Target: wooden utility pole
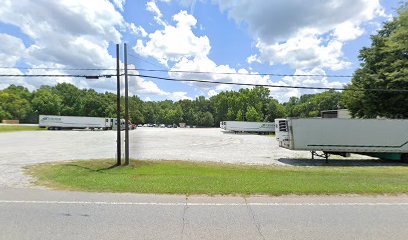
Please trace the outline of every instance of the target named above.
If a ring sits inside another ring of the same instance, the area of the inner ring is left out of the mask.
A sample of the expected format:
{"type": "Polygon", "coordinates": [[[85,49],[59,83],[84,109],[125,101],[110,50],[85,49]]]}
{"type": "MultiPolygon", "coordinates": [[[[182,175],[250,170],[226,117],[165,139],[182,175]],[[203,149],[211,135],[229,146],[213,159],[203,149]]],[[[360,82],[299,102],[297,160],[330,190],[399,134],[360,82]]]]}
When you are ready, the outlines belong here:
{"type": "Polygon", "coordinates": [[[117,63],[116,67],[117,83],[117,120],[116,124],[117,130],[117,161],[116,165],[119,166],[121,165],[121,131],[120,112],[121,114],[120,107],[120,60],[120,45],[118,44],[116,44],[116,49],[117,63]]]}
{"type": "Polygon", "coordinates": [[[125,165],[129,165],[129,109],[128,90],[128,77],[127,58],[127,45],[128,44],[124,43],[124,63],[125,83],[125,165]]]}

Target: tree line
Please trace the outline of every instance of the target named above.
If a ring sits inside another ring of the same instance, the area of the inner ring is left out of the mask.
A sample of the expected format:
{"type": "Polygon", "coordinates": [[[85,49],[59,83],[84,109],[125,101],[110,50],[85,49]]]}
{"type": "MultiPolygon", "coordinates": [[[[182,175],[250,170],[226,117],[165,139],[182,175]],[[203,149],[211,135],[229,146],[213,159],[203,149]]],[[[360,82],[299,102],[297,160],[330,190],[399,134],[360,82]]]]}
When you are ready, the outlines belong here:
{"type": "MultiPolygon", "coordinates": [[[[318,117],[321,110],[348,108],[353,117],[368,118],[382,117],[393,118],[408,118],[408,92],[390,92],[360,91],[362,89],[398,89],[408,90],[408,2],[398,10],[398,15],[384,25],[382,29],[376,34],[371,36],[372,42],[371,46],[360,50],[359,58],[361,62],[361,66],[354,74],[350,83],[344,87],[349,90],[343,92],[329,91],[313,94],[306,94],[299,97],[293,97],[284,103],[280,103],[270,95],[269,89],[261,87],[256,87],[249,89],[244,88],[237,91],[226,91],[209,98],[201,96],[193,100],[182,100],[174,102],[169,100],[159,101],[143,101],[137,96],[129,97],[129,115],[132,123],[152,123],[175,124],[183,122],[189,125],[206,126],[217,126],[220,121],[230,120],[245,121],[272,121],[276,118],[287,117],[318,117]]],[[[116,95],[108,92],[99,93],[92,89],[79,89],[72,84],[62,83],[55,86],[43,86],[32,92],[21,86],[10,85],[7,89],[0,90],[0,119],[17,119],[22,122],[37,123],[39,114],[78,116],[115,117],[116,112],[116,95]]]]}
{"type": "MultiPolygon", "coordinates": [[[[220,121],[232,120],[243,121],[272,121],[276,118],[287,117],[313,117],[320,116],[320,110],[341,108],[341,93],[332,91],[315,94],[309,94],[303,95],[299,98],[293,97],[287,102],[282,104],[270,96],[269,89],[262,87],[255,87],[251,89],[241,89],[237,91],[224,91],[208,99],[203,96],[198,97],[194,100],[182,100],[174,102],[170,100],[158,101],[143,101],[137,96],[129,97],[129,118],[134,123],[152,123],[177,124],[184,122],[189,125],[206,126],[217,126],[220,121]]],[[[50,115],[84,116],[101,117],[116,117],[116,95],[108,92],[99,93],[92,89],[80,89],[70,83],[61,83],[54,86],[43,86],[31,93],[26,87],[12,85],[0,91],[0,119],[16,119],[28,123],[37,123],[39,114],[50,115]]],[[[121,107],[123,117],[124,114],[124,100],[122,96],[121,107]]]]}

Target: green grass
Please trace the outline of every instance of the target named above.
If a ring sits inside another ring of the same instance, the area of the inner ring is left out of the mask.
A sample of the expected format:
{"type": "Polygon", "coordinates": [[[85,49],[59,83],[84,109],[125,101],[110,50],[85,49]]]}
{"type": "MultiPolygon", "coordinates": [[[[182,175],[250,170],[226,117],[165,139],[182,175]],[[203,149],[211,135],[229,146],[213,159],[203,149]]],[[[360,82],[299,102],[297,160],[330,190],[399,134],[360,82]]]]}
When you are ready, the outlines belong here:
{"type": "Polygon", "coordinates": [[[174,161],[132,161],[130,166],[105,169],[113,164],[114,160],[90,160],[34,165],[27,170],[30,174],[36,177],[38,184],[57,189],[105,192],[127,192],[173,194],[206,194],[210,195],[223,194],[264,194],[273,195],[296,194],[339,194],[348,193],[367,194],[408,193],[408,167],[403,166],[391,167],[380,166],[376,167],[289,167],[267,166],[254,166],[208,163],[198,163],[174,161]]]}
{"type": "Polygon", "coordinates": [[[20,125],[22,126],[14,125],[0,125],[0,133],[5,132],[25,131],[31,131],[46,130],[46,128],[40,128],[37,126],[28,126],[20,125]]]}

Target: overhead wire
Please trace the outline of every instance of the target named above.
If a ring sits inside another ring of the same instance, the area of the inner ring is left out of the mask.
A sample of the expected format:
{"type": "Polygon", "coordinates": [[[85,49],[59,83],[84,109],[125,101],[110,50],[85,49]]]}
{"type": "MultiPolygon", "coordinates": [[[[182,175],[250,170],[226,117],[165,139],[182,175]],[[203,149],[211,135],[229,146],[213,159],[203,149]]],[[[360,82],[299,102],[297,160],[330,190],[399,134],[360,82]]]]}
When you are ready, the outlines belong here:
{"type": "MultiPolygon", "coordinates": [[[[408,93],[408,89],[383,89],[373,88],[369,89],[351,88],[322,87],[297,86],[285,85],[262,84],[230,82],[209,80],[193,79],[181,79],[140,74],[128,74],[128,76],[133,76],[166,81],[183,82],[192,82],[210,84],[237,85],[235,86],[258,86],[272,88],[302,89],[317,90],[324,90],[347,91],[359,91],[382,92],[391,92],[408,93]]],[[[96,75],[74,74],[0,74],[0,77],[63,77],[84,78],[89,79],[110,78],[117,75],[115,74],[102,74],[96,75]]],[[[121,76],[125,75],[122,72],[120,75],[121,76]]]]}
{"type": "Polygon", "coordinates": [[[256,76],[276,76],[283,77],[287,76],[292,77],[321,77],[340,78],[347,78],[354,77],[351,75],[336,75],[314,74],[288,74],[266,73],[253,73],[231,72],[220,72],[202,71],[198,71],[176,70],[154,69],[135,68],[133,69],[128,69],[129,71],[150,72],[157,72],[178,73],[182,73],[201,74],[205,74],[226,75],[235,75],[256,76]]]}
{"type": "Polygon", "coordinates": [[[139,74],[127,74],[130,76],[134,76],[162,80],[166,81],[187,82],[205,83],[216,84],[233,85],[242,86],[256,86],[272,88],[279,88],[298,89],[321,90],[325,90],[348,91],[361,91],[384,92],[395,92],[408,93],[408,88],[407,90],[403,89],[369,89],[347,88],[342,88],[320,87],[297,86],[283,85],[262,84],[246,83],[227,82],[221,81],[205,80],[195,79],[181,79],[162,77],[154,76],[139,74]]]}
{"type": "Polygon", "coordinates": [[[109,78],[113,76],[117,76],[114,74],[110,74],[96,75],[92,75],[74,74],[0,74],[0,77],[67,77],[80,78],[84,78],[93,79],[100,78],[104,77],[109,78]]]}
{"type": "Polygon", "coordinates": [[[110,70],[113,71],[117,69],[113,68],[71,68],[53,67],[16,67],[4,66],[0,66],[0,69],[15,69],[34,70],[58,70],[77,71],[108,71],[110,70]]]}
{"type": "MultiPolygon", "coordinates": [[[[142,58],[129,53],[128,54],[127,52],[128,56],[138,59],[151,65],[157,67],[161,68],[161,66],[152,62],[142,58]]],[[[130,70],[129,68],[128,70],[130,70]]]]}

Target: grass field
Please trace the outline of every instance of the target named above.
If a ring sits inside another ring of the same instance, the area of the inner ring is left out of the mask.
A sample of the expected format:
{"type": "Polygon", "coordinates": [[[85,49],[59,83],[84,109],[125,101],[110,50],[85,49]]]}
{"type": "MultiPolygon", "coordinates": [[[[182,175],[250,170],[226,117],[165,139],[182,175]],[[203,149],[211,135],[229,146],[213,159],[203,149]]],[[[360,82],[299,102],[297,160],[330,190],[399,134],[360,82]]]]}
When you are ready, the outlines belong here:
{"type": "Polygon", "coordinates": [[[25,131],[31,131],[46,130],[46,128],[40,128],[37,126],[28,126],[20,125],[22,126],[14,125],[0,125],[0,133],[5,132],[25,131]]]}
{"type": "Polygon", "coordinates": [[[28,173],[36,177],[38,184],[57,189],[109,192],[163,193],[168,194],[206,194],[210,195],[221,194],[262,194],[273,195],[296,194],[335,194],[350,193],[367,194],[408,193],[408,166],[387,167],[383,166],[373,167],[290,167],[268,166],[253,166],[209,163],[200,163],[173,161],[132,161],[130,166],[106,169],[113,164],[115,160],[90,160],[34,165],[27,169],[28,173]]]}

